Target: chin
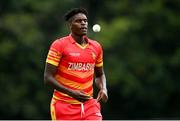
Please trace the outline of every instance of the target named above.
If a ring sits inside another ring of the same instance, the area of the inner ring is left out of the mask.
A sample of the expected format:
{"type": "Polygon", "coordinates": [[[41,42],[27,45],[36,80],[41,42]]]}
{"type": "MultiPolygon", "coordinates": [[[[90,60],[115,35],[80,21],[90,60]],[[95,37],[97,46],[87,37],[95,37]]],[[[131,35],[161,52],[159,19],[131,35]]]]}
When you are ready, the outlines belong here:
{"type": "Polygon", "coordinates": [[[76,33],[77,36],[82,36],[87,35],[87,32],[79,32],[81,33],[76,33]]]}
{"type": "Polygon", "coordinates": [[[80,36],[88,35],[86,34],[88,33],[84,33],[80,34],[80,36]]]}

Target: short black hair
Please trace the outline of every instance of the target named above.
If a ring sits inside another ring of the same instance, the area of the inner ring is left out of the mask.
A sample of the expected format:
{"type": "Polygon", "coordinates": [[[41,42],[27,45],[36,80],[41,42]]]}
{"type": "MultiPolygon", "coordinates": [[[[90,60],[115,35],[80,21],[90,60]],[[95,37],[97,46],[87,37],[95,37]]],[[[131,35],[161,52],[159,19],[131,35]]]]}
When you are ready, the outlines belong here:
{"type": "Polygon", "coordinates": [[[73,9],[72,9],[65,14],[64,17],[65,21],[69,21],[70,18],[75,15],[79,13],[82,13],[86,15],[87,17],[88,13],[86,10],[87,9],[81,8],[75,8],[73,9]]]}

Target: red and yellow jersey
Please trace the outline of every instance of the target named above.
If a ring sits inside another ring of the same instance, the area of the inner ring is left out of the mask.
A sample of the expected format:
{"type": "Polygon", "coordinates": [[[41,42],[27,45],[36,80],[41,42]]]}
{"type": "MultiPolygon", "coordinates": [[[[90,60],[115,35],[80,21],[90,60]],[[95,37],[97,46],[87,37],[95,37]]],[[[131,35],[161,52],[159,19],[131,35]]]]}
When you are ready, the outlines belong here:
{"type": "MultiPolygon", "coordinates": [[[[82,90],[90,96],[93,96],[93,84],[94,70],[94,66],[99,67],[103,66],[103,55],[102,48],[98,42],[91,40],[87,38],[88,43],[86,46],[82,46],[77,43],[72,37],[71,35],[64,37],[56,40],[52,43],[47,57],[46,62],[55,66],[58,68],[56,73],[54,76],[59,83],[66,87],[70,88],[74,90],[82,90]]],[[[53,98],[57,99],[62,100],[67,102],[77,104],[75,103],[80,103],[80,102],[68,95],[64,93],[54,90],[53,98]]]]}

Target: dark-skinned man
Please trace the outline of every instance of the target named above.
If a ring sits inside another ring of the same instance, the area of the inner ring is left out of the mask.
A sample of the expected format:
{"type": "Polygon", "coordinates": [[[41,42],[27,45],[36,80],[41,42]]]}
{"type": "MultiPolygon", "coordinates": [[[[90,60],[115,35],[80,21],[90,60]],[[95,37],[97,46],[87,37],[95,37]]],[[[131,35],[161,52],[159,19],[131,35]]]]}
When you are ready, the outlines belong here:
{"type": "Polygon", "coordinates": [[[101,45],[96,41],[92,40],[87,37],[88,23],[87,15],[88,15],[86,10],[82,8],[75,8],[65,13],[65,19],[68,23],[70,31],[69,35],[58,39],[52,42],[47,57],[45,67],[44,75],[44,79],[45,83],[51,85],[54,89],[54,91],[51,103],[51,116],[53,120],[102,120],[100,101],[106,102],[108,99],[106,84],[106,79],[105,74],[103,68],[103,51],[101,45]],[[93,98],[93,82],[95,76],[95,83],[99,90],[98,94],[96,99],[93,98]]]}

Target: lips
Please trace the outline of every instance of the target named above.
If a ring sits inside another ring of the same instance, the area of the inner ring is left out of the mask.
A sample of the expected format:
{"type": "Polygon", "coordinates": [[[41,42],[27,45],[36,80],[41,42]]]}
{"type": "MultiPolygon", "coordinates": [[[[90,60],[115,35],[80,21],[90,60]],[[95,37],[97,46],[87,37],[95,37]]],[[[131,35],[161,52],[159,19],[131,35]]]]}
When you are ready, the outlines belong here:
{"type": "Polygon", "coordinates": [[[83,32],[87,32],[87,27],[82,27],[79,29],[83,32]]]}
{"type": "Polygon", "coordinates": [[[83,30],[87,30],[87,27],[82,27],[79,29],[83,30]]]}

